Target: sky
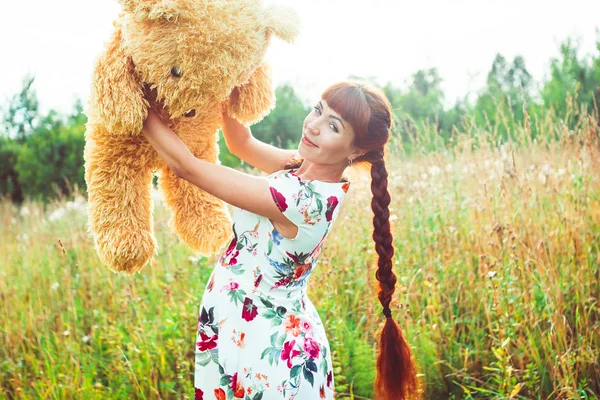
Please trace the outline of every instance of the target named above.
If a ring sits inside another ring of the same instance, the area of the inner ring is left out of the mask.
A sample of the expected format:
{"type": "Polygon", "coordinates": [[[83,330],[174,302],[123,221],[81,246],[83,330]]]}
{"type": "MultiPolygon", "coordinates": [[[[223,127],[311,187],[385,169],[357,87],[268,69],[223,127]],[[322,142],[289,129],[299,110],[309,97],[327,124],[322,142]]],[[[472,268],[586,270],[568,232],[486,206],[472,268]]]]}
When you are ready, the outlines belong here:
{"type": "MultiPolygon", "coordinates": [[[[311,103],[317,100],[323,89],[333,82],[352,76],[373,77],[381,86],[389,82],[399,87],[405,87],[412,74],[420,69],[436,67],[441,75],[447,106],[468,93],[477,93],[484,85],[486,76],[497,52],[511,60],[517,55],[524,55],[527,68],[537,82],[543,81],[550,74],[550,58],[558,56],[560,44],[570,37],[580,42],[580,55],[598,54],[597,44],[600,25],[600,0],[421,0],[271,0],[267,2],[285,4],[294,8],[302,21],[301,33],[293,45],[274,39],[266,56],[271,65],[275,84],[291,83],[305,102],[311,103]]],[[[121,8],[117,0],[3,0],[0,6],[0,107],[21,87],[23,77],[28,74],[36,75],[35,86],[42,111],[52,108],[65,113],[70,111],[77,97],[85,101],[89,91],[91,74],[95,60],[102,51],[112,29],[112,23],[121,8]]]]}

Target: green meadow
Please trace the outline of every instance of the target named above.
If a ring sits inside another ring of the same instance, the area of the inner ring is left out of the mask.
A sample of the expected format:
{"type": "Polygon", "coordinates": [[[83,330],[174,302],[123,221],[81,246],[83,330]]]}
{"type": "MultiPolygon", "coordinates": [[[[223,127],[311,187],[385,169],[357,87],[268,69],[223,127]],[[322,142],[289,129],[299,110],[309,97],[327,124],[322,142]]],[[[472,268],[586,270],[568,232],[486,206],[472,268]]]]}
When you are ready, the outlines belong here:
{"type": "MultiPolygon", "coordinates": [[[[391,215],[396,252],[394,261],[398,282],[392,312],[404,330],[417,361],[423,396],[432,399],[596,399],[600,391],[600,263],[600,130],[594,117],[583,114],[572,121],[572,129],[554,117],[538,123],[538,139],[529,140],[527,122],[513,131],[517,140],[496,144],[493,130],[470,128],[453,136],[452,145],[433,151],[407,153],[402,143],[392,142],[389,154],[389,189],[392,195],[391,215]]],[[[98,399],[102,398],[191,399],[193,395],[193,356],[199,302],[216,258],[193,255],[168,228],[170,213],[156,193],[154,219],[159,246],[156,261],[134,276],[115,275],[99,262],[87,227],[85,197],[77,189],[73,195],[46,203],[26,201],[19,207],[5,200],[0,205],[0,399],[98,399]]],[[[309,294],[326,326],[334,360],[337,398],[371,399],[378,334],[384,321],[377,301],[368,176],[353,170],[351,189],[309,285],[309,294]]],[[[412,149],[431,146],[416,139],[412,149]]],[[[425,128],[419,137],[426,138],[425,128]]]]}

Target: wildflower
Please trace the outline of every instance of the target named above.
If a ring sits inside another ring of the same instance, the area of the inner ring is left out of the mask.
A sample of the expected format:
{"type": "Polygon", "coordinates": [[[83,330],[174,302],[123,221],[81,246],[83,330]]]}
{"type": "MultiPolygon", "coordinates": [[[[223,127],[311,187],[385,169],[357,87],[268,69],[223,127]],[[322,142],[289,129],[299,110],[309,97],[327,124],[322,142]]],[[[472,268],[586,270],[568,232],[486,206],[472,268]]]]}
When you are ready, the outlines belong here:
{"type": "Polygon", "coordinates": [[[21,216],[27,216],[31,214],[31,213],[28,207],[26,206],[25,206],[21,208],[20,213],[21,216]]]}
{"type": "Polygon", "coordinates": [[[48,218],[50,221],[54,221],[59,220],[63,218],[65,214],[65,210],[64,208],[60,208],[52,212],[48,218]]]}
{"type": "Polygon", "coordinates": [[[432,176],[436,176],[440,174],[441,173],[441,169],[437,166],[436,165],[429,167],[429,174],[432,176]]]}

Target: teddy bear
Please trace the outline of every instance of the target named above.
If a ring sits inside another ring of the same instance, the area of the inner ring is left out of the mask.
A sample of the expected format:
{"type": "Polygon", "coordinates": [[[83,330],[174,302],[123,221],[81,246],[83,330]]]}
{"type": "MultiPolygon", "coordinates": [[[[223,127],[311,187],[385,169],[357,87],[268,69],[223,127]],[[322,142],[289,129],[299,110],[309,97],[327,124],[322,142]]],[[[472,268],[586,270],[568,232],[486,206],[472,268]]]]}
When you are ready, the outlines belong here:
{"type": "Polygon", "coordinates": [[[299,23],[296,13],[288,7],[272,5],[267,7],[259,0],[119,0],[123,10],[114,22],[114,31],[104,51],[96,61],[92,75],[90,92],[86,108],[87,118],[84,154],[88,202],[88,230],[91,234],[100,260],[112,271],[129,275],[139,271],[156,256],[151,193],[153,174],[155,170],[164,201],[172,211],[169,226],[193,251],[209,255],[220,249],[231,235],[231,221],[225,203],[175,175],[159,157],[141,131],[149,107],[156,111],[196,157],[218,164],[218,130],[222,123],[223,106],[231,116],[246,124],[252,124],[262,119],[274,106],[274,93],[269,66],[263,60],[272,35],[290,43],[298,35],[299,23]]]}

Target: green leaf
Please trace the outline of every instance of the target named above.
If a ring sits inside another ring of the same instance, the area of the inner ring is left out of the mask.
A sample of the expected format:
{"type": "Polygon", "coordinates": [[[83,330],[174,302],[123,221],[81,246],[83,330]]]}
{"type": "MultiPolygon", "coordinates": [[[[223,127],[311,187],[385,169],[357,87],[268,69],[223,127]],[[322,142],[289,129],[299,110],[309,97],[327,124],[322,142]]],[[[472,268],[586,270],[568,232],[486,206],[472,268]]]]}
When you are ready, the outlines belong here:
{"type": "Polygon", "coordinates": [[[300,374],[302,367],[301,363],[300,365],[297,365],[293,366],[290,372],[290,378],[294,378],[298,376],[300,374]]]}
{"type": "Polygon", "coordinates": [[[197,353],[196,358],[196,364],[202,366],[206,366],[211,360],[210,352],[200,352],[202,353],[197,353]]]}
{"type": "Polygon", "coordinates": [[[270,308],[274,307],[273,306],[273,304],[268,300],[262,297],[260,297],[261,302],[267,307],[270,308]]]}
{"type": "Polygon", "coordinates": [[[284,331],[281,336],[278,337],[275,348],[282,348],[284,344],[287,337],[287,336],[284,331]]]}
{"type": "Polygon", "coordinates": [[[266,348],[265,348],[261,354],[260,360],[261,358],[261,360],[270,353],[273,348],[272,347],[268,347],[266,348]]]}
{"type": "Polygon", "coordinates": [[[231,381],[231,376],[229,375],[223,375],[220,380],[220,385],[222,386],[229,385],[231,381]]]}
{"type": "Polygon", "coordinates": [[[286,314],[287,310],[285,307],[281,306],[280,306],[278,307],[277,308],[277,314],[281,317],[282,317],[286,314]]]}
{"type": "Polygon", "coordinates": [[[314,386],[314,378],[313,373],[308,370],[307,368],[303,368],[303,374],[306,380],[311,383],[311,386],[314,386]]]}
{"type": "Polygon", "coordinates": [[[270,309],[266,311],[261,315],[265,318],[268,319],[274,319],[272,318],[276,317],[276,312],[274,310],[270,309]]]}
{"type": "Polygon", "coordinates": [[[274,332],[270,337],[270,342],[273,347],[276,347],[276,342],[278,334],[278,332],[274,332]]]}
{"type": "Polygon", "coordinates": [[[313,372],[317,372],[318,370],[318,368],[316,364],[313,359],[308,359],[306,363],[306,368],[313,372]]]}

